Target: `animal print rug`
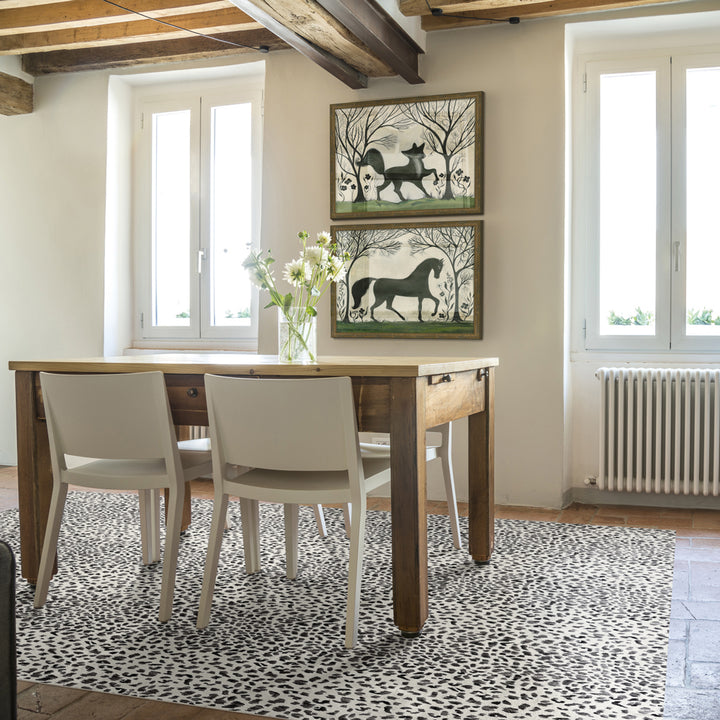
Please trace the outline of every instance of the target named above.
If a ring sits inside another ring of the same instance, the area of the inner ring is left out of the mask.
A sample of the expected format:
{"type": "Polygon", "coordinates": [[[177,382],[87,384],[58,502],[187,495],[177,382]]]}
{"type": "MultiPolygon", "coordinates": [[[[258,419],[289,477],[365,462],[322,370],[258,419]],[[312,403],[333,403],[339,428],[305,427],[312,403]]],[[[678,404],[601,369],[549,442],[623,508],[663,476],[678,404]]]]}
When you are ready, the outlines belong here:
{"type": "MultiPolygon", "coordinates": [[[[477,720],[504,718],[523,720],[648,720],[662,717],[675,534],[669,531],[503,520],[496,522],[496,547],[490,565],[475,565],[464,552],[453,549],[446,517],[429,516],[429,618],[421,637],[401,638],[392,621],[389,514],[369,512],[358,646],[346,651],[343,633],[348,549],[340,510],[327,510],[328,538],[319,538],[310,507],[301,509],[300,573],[294,582],[285,578],[282,510],[274,506],[261,506],[262,573],[244,575],[239,507],[231,502],[210,623],[202,632],[195,627],[212,502],[193,500],[193,525],[182,539],[172,620],[162,625],[157,619],[162,565],[141,565],[136,497],[71,491],[59,544],[59,573],[51,582],[47,606],[32,610],[32,587],[19,578],[17,597],[18,670],[19,679],[295,720],[477,720]]],[[[19,548],[17,510],[0,512],[0,537],[19,548]]]]}

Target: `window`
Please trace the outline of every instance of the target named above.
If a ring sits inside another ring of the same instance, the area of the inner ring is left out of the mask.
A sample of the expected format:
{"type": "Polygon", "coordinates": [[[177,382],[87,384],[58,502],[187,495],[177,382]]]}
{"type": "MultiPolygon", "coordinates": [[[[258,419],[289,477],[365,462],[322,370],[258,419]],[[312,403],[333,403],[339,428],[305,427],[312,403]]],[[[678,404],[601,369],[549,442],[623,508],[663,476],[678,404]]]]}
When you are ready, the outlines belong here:
{"type": "Polygon", "coordinates": [[[720,188],[720,55],[675,54],[671,56],[589,61],[584,66],[584,111],[583,167],[576,190],[583,194],[580,225],[576,225],[587,244],[586,345],[587,349],[662,350],[698,351],[720,349],[720,214],[717,200],[720,188]]]}
{"type": "Polygon", "coordinates": [[[238,80],[180,92],[170,86],[167,93],[139,92],[136,105],[139,131],[135,169],[135,246],[137,289],[137,338],[175,340],[188,343],[257,338],[257,296],[241,264],[251,249],[259,246],[259,225],[261,89],[238,90],[238,80]]]}

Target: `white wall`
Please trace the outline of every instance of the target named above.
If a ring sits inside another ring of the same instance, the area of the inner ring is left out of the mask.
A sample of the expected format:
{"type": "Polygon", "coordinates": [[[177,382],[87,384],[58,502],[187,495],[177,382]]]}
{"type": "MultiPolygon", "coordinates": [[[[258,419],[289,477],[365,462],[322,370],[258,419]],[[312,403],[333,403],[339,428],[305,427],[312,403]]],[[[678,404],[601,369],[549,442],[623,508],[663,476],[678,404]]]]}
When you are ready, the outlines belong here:
{"type": "MultiPolygon", "coordinates": [[[[480,90],[486,91],[484,339],[480,341],[443,340],[333,340],[330,334],[327,302],[321,313],[318,342],[320,354],[354,354],[499,356],[501,364],[497,373],[496,465],[496,497],[499,502],[533,505],[560,505],[562,473],[563,164],[563,25],[556,22],[431,34],[421,64],[422,86],[412,87],[399,80],[372,81],[369,89],[353,93],[318,68],[290,53],[270,54],[266,74],[263,237],[277,254],[289,259],[297,250],[296,232],[303,227],[312,233],[326,228],[329,224],[328,104],[339,102],[480,90]]],[[[262,316],[260,352],[275,352],[275,314],[270,311],[262,316]]],[[[455,461],[461,478],[466,476],[465,446],[460,442],[455,461]]]]}
{"type": "MultiPolygon", "coordinates": [[[[335,340],[330,337],[328,300],[320,307],[319,354],[498,356],[496,416],[496,500],[501,503],[559,507],[564,487],[563,329],[564,235],[564,22],[557,19],[430,33],[420,69],[425,85],[411,86],[399,79],[372,80],[368,89],[355,92],[291,50],[267,55],[266,62],[262,243],[282,262],[296,255],[298,229],[313,233],[329,227],[329,107],[330,103],[481,90],[486,91],[485,170],[484,339],[479,341],[443,340],[335,340]]],[[[38,79],[35,114],[0,120],[0,234],[6,266],[5,281],[0,286],[1,368],[11,359],[101,354],[103,350],[106,120],[109,72],[95,72],[38,79]]],[[[15,463],[15,449],[12,374],[3,370],[0,374],[0,463],[15,463]]],[[[267,311],[261,315],[259,352],[276,352],[275,313],[267,311]]],[[[456,457],[460,496],[465,496],[466,448],[459,442],[456,457]]]]}
{"type": "Polygon", "coordinates": [[[14,380],[6,365],[10,359],[93,355],[102,354],[103,318],[103,257],[107,80],[101,73],[39,78],[35,82],[35,110],[32,114],[0,118],[0,243],[3,271],[0,293],[0,463],[14,464],[16,460],[14,401],[14,380]]]}

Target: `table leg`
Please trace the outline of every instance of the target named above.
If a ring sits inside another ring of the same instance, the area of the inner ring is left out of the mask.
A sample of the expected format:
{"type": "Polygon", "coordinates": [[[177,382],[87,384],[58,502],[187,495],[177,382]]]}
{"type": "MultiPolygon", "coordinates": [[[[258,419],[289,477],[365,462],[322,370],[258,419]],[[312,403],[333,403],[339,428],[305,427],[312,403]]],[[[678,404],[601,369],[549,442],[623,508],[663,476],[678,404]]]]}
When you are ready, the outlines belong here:
{"type": "Polygon", "coordinates": [[[483,412],[470,415],[468,419],[468,438],[469,454],[468,471],[469,493],[469,551],[474,560],[479,563],[489,563],[494,544],[494,368],[487,368],[485,378],[485,408],[483,412]]]}
{"type": "Polygon", "coordinates": [[[394,620],[401,632],[410,636],[419,634],[428,615],[427,546],[425,443],[425,392],[423,383],[414,378],[393,378],[391,386],[391,414],[390,421],[391,475],[392,552],[394,620]]]}
{"type": "Polygon", "coordinates": [[[30,371],[15,371],[18,463],[18,491],[20,534],[20,556],[22,577],[34,585],[37,576],[52,490],[52,473],[47,432],[45,422],[38,419],[35,392],[35,373],[30,371]]]}

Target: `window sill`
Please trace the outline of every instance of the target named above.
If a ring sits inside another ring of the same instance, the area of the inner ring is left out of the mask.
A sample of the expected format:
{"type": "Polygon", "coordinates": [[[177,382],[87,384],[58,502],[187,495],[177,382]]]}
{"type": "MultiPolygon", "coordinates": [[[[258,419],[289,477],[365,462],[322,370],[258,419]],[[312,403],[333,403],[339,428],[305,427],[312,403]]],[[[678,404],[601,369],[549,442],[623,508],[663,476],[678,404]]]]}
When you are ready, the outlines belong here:
{"type": "Polygon", "coordinates": [[[257,338],[249,338],[247,339],[223,340],[204,340],[200,341],[184,340],[149,340],[135,341],[132,347],[123,350],[124,355],[174,352],[219,352],[223,351],[255,353],[259,352],[257,338]]]}
{"type": "Polygon", "coordinates": [[[595,350],[571,351],[570,356],[570,362],[581,363],[586,362],[591,363],[618,364],[640,364],[655,365],[660,364],[693,366],[699,364],[706,366],[720,363],[720,354],[716,351],[692,351],[684,352],[680,351],[670,352],[666,350],[650,351],[642,351],[612,350],[602,349],[595,350]]]}

